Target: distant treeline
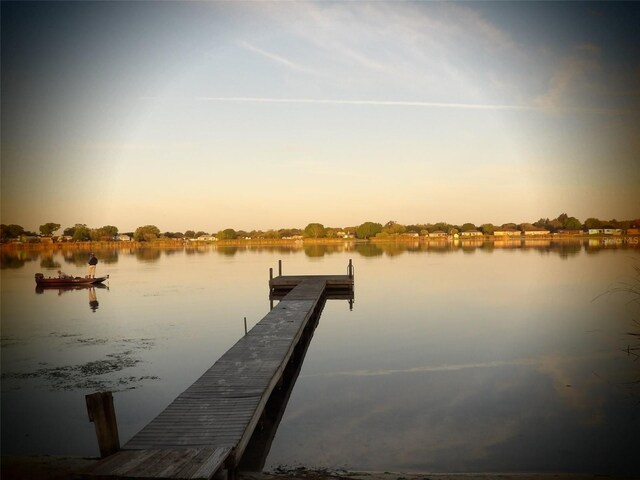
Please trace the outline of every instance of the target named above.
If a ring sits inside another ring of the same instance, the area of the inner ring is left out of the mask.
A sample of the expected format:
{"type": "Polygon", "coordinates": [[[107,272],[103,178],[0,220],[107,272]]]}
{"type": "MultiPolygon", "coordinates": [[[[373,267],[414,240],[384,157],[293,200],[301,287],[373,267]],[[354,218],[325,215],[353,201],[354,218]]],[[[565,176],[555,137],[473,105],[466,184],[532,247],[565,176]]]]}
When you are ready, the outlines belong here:
{"type": "Polygon", "coordinates": [[[228,228],[213,232],[189,230],[182,232],[161,232],[156,225],[144,225],[131,232],[120,232],[117,227],[110,225],[92,229],[85,224],[78,224],[65,228],[60,235],[61,224],[51,222],[41,225],[38,233],[27,231],[20,225],[0,225],[0,241],[4,243],[19,240],[23,242],[38,242],[44,238],[54,238],[58,241],[71,241],[76,242],[97,241],[130,240],[141,242],[149,242],[164,239],[187,239],[206,238],[220,240],[251,239],[288,239],[311,238],[315,239],[348,238],[369,239],[374,237],[382,238],[410,234],[427,235],[436,232],[441,232],[452,235],[464,232],[479,232],[485,235],[490,235],[499,230],[510,230],[523,232],[537,230],[548,230],[551,234],[566,231],[574,232],[595,229],[619,229],[623,230],[640,228],[640,219],[628,220],[602,220],[592,217],[582,222],[575,217],[562,213],[556,219],[543,218],[531,223],[506,223],[501,225],[464,223],[460,225],[443,222],[404,225],[392,220],[384,224],[368,221],[356,226],[340,227],[327,227],[320,223],[310,223],[304,228],[289,228],[245,231],[228,228]]]}

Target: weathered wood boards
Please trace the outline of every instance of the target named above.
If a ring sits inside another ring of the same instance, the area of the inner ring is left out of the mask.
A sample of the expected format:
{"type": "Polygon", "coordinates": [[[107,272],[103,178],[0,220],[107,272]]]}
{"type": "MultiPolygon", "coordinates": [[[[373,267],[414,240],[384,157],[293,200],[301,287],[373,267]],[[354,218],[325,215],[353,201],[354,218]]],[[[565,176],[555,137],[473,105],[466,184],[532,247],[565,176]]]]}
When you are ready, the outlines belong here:
{"type": "Polygon", "coordinates": [[[234,450],[232,455],[240,457],[250,435],[271,392],[276,384],[307,321],[324,290],[324,282],[319,279],[309,279],[297,287],[242,338],[191,386],[180,395],[155,419],[130,440],[123,448],[130,449],[141,449],[180,446],[231,446],[234,450]]]}
{"type": "MultiPolygon", "coordinates": [[[[325,294],[327,299],[339,299],[354,300],[354,279],[353,275],[328,275],[320,277],[325,281],[325,294]]],[[[270,293],[270,300],[281,300],[303,281],[315,277],[311,276],[298,275],[300,276],[280,276],[270,279],[269,283],[270,293]]],[[[351,307],[353,302],[350,302],[351,307]]]]}
{"type": "Polygon", "coordinates": [[[203,447],[199,448],[175,448],[136,450],[123,450],[102,460],[96,465],[91,467],[91,478],[117,478],[174,479],[207,480],[211,478],[224,462],[230,451],[229,447],[203,447]]]}
{"type": "Polygon", "coordinates": [[[279,276],[270,280],[269,285],[271,290],[276,289],[291,289],[298,285],[303,281],[307,279],[322,278],[325,282],[327,288],[342,288],[346,290],[353,289],[354,281],[353,277],[346,275],[328,275],[319,277],[313,276],[298,275],[296,276],[279,276]]]}
{"type": "Polygon", "coordinates": [[[161,413],[123,446],[124,450],[101,461],[95,467],[82,472],[82,476],[90,478],[210,478],[222,465],[230,471],[235,470],[272,392],[278,383],[310,318],[321,311],[324,301],[323,296],[331,277],[317,276],[299,277],[292,290],[259,322],[192,385],[180,395],[161,413]]]}

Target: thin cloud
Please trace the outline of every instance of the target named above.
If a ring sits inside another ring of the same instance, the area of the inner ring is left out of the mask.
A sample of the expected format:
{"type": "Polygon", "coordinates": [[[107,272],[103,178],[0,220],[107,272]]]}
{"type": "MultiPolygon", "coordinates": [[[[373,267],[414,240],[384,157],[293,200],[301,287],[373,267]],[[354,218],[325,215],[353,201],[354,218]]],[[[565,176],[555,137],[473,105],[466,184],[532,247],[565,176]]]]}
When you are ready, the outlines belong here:
{"type": "MultiPolygon", "coordinates": [[[[438,102],[416,101],[378,100],[361,100],[327,99],[293,98],[258,97],[195,97],[196,101],[249,103],[298,104],[339,105],[366,106],[435,108],[448,109],[484,110],[505,111],[528,111],[546,113],[564,113],[610,115],[624,115],[633,113],[632,109],[577,107],[567,107],[555,106],[552,110],[546,104],[538,102],[534,105],[512,104],[489,104],[438,102]]],[[[141,100],[157,100],[157,97],[140,97],[141,100]]]]}
{"type": "Polygon", "coordinates": [[[288,59],[281,56],[264,50],[259,48],[252,45],[247,42],[241,42],[240,45],[244,48],[250,51],[258,54],[274,62],[284,66],[292,70],[305,73],[314,73],[313,71],[288,59]]]}
{"type": "Polygon", "coordinates": [[[498,110],[534,110],[537,108],[523,105],[493,104],[455,103],[417,101],[373,100],[359,100],[325,99],[289,98],[253,97],[198,97],[195,99],[201,101],[224,102],[267,103],[308,104],[341,105],[368,106],[392,106],[415,107],[438,108],[461,109],[498,110]]]}
{"type": "Polygon", "coordinates": [[[575,54],[563,62],[561,66],[554,74],[550,80],[548,89],[544,94],[537,97],[535,101],[537,105],[543,109],[551,111],[556,110],[561,110],[567,96],[579,88],[592,72],[600,68],[599,60],[600,48],[594,45],[586,44],[575,47],[575,54]]]}

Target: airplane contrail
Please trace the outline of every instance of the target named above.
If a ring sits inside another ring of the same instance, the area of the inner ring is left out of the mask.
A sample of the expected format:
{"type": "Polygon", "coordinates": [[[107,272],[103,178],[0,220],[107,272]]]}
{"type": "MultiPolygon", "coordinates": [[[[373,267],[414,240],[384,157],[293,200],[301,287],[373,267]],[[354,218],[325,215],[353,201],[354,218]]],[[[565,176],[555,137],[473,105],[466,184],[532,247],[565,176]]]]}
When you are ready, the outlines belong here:
{"type": "Polygon", "coordinates": [[[416,107],[439,108],[471,109],[486,110],[537,110],[537,108],[523,105],[495,104],[451,103],[437,102],[413,101],[357,100],[323,99],[289,98],[251,97],[196,97],[196,100],[203,101],[226,102],[267,103],[282,103],[344,105],[385,106],[403,106],[416,107]]]}
{"type": "MultiPolygon", "coordinates": [[[[631,109],[617,109],[590,107],[558,107],[548,108],[538,105],[496,104],[486,104],[464,103],[418,101],[378,100],[355,100],[333,99],[289,98],[261,97],[223,97],[202,96],[190,98],[191,100],[200,101],[238,103],[306,104],[327,105],[376,106],[387,107],[395,106],[404,107],[480,110],[509,111],[526,111],[556,114],[563,113],[609,115],[622,115],[637,114],[637,110],[631,109]]],[[[138,99],[147,101],[163,99],[160,97],[153,97],[145,96],[138,99]]]]}

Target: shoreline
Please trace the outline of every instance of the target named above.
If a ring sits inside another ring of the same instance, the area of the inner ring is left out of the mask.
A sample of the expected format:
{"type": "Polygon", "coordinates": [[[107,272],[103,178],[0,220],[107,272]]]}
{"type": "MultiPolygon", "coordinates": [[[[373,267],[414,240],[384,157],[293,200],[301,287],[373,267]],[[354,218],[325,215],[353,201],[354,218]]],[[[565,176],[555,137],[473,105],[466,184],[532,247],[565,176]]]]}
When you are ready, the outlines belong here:
{"type": "MultiPolygon", "coordinates": [[[[488,472],[458,473],[448,473],[373,471],[352,471],[336,468],[308,469],[304,467],[280,468],[273,472],[238,472],[237,480],[292,480],[296,479],[317,480],[597,480],[627,480],[633,478],[632,475],[596,473],[592,474],[574,473],[488,472]]],[[[0,463],[0,477],[4,480],[74,480],[79,471],[97,462],[98,458],[56,456],[50,455],[2,455],[0,463]]],[[[222,480],[227,476],[217,474],[214,478],[222,480]]]]}
{"type": "Polygon", "coordinates": [[[484,244],[507,243],[512,244],[534,242],[582,243],[589,240],[610,241],[617,243],[633,245],[640,245],[640,236],[636,235],[561,235],[506,237],[497,237],[490,235],[462,238],[395,237],[364,239],[326,239],[300,239],[296,240],[286,239],[250,239],[207,241],[159,240],[148,242],[126,241],[45,242],[23,243],[17,242],[0,244],[0,251],[76,250],[81,251],[112,249],[152,248],[197,248],[210,246],[217,247],[289,247],[320,246],[382,244],[472,244],[484,244]]]}

